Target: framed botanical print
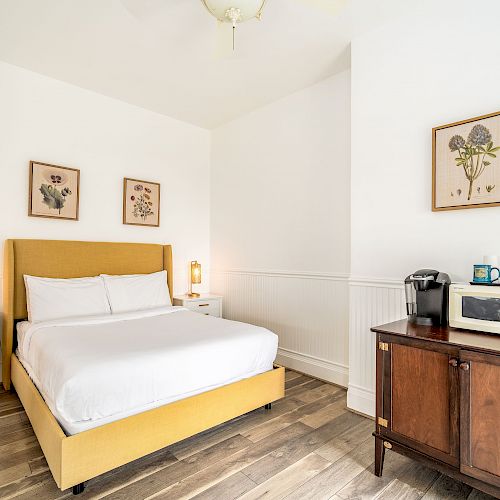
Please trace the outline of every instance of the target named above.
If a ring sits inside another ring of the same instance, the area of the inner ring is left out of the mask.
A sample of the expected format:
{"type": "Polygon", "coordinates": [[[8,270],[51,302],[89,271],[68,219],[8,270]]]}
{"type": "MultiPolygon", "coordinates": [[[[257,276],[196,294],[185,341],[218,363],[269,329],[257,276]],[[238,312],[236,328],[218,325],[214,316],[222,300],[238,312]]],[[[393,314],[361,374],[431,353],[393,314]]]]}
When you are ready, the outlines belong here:
{"type": "Polygon", "coordinates": [[[158,183],[139,180],[136,179],[124,178],[123,193],[123,223],[126,224],[158,227],[160,224],[160,184],[158,183]]]}
{"type": "Polygon", "coordinates": [[[73,220],[78,220],[79,212],[79,183],[80,171],[76,169],[33,161],[31,161],[29,167],[29,197],[28,216],[73,220]]]}
{"type": "Polygon", "coordinates": [[[434,128],[432,132],[433,136],[432,208],[433,211],[450,210],[496,206],[500,205],[500,144],[500,112],[490,114],[434,128]]]}

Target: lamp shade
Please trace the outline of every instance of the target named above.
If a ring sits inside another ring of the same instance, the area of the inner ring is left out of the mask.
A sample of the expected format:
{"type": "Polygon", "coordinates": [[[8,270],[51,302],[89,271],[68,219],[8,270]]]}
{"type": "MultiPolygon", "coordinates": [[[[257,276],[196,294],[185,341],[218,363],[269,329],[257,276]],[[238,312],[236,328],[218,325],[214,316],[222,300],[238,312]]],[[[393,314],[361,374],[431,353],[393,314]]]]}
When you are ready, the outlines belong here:
{"type": "Polygon", "coordinates": [[[226,14],[232,9],[237,9],[239,16],[236,20],[236,22],[242,22],[256,17],[259,18],[266,0],[201,0],[209,12],[221,22],[232,22],[231,18],[226,14]]]}
{"type": "Polygon", "coordinates": [[[191,283],[194,284],[200,284],[201,282],[201,264],[200,264],[196,261],[192,261],[191,264],[191,283]]]}

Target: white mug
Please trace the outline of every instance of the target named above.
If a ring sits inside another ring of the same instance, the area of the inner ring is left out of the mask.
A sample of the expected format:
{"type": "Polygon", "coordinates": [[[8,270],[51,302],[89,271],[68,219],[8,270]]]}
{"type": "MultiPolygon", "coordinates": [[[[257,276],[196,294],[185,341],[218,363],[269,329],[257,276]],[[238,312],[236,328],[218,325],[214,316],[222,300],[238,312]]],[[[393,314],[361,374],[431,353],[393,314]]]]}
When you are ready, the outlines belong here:
{"type": "Polygon", "coordinates": [[[487,264],[494,267],[498,267],[498,257],[495,255],[487,255],[483,257],[483,264],[487,264]]]}

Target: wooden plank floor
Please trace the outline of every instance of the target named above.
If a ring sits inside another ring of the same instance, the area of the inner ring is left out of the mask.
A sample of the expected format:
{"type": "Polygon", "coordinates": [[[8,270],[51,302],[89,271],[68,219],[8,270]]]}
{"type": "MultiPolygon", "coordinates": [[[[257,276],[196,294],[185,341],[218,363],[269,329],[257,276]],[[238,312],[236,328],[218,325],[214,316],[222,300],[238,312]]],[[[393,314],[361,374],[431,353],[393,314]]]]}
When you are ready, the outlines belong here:
{"type": "MultiPolygon", "coordinates": [[[[449,499],[485,500],[492,498],[395,453],[387,451],[383,478],[373,476],[373,421],[347,411],[345,390],[292,371],[286,371],[286,398],[274,404],[271,411],[260,409],[87,482],[85,492],[76,498],[137,499],[155,498],[172,499],[189,498],[227,500],[236,498],[303,499],[420,499],[426,500],[449,499]]],[[[0,498],[32,499],[43,500],[73,497],[70,491],[60,492],[54,482],[30,425],[16,395],[0,391],[0,498]]]]}

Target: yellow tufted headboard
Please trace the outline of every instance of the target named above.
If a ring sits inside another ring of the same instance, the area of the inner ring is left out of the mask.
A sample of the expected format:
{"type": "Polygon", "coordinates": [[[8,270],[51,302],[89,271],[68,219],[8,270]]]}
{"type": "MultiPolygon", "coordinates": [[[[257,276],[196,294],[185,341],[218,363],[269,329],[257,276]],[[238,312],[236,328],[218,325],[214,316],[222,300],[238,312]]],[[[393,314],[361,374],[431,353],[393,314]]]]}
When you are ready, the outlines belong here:
{"type": "Polygon", "coordinates": [[[13,239],[5,241],[4,258],[3,291],[2,365],[2,381],[5,388],[10,389],[10,365],[13,346],[15,320],[27,318],[26,297],[23,274],[56,278],[70,278],[92,276],[103,274],[143,274],[166,270],[169,289],[172,299],[173,289],[172,262],[172,249],[170,245],[131,243],[119,243],[49,240],[13,239]]]}

